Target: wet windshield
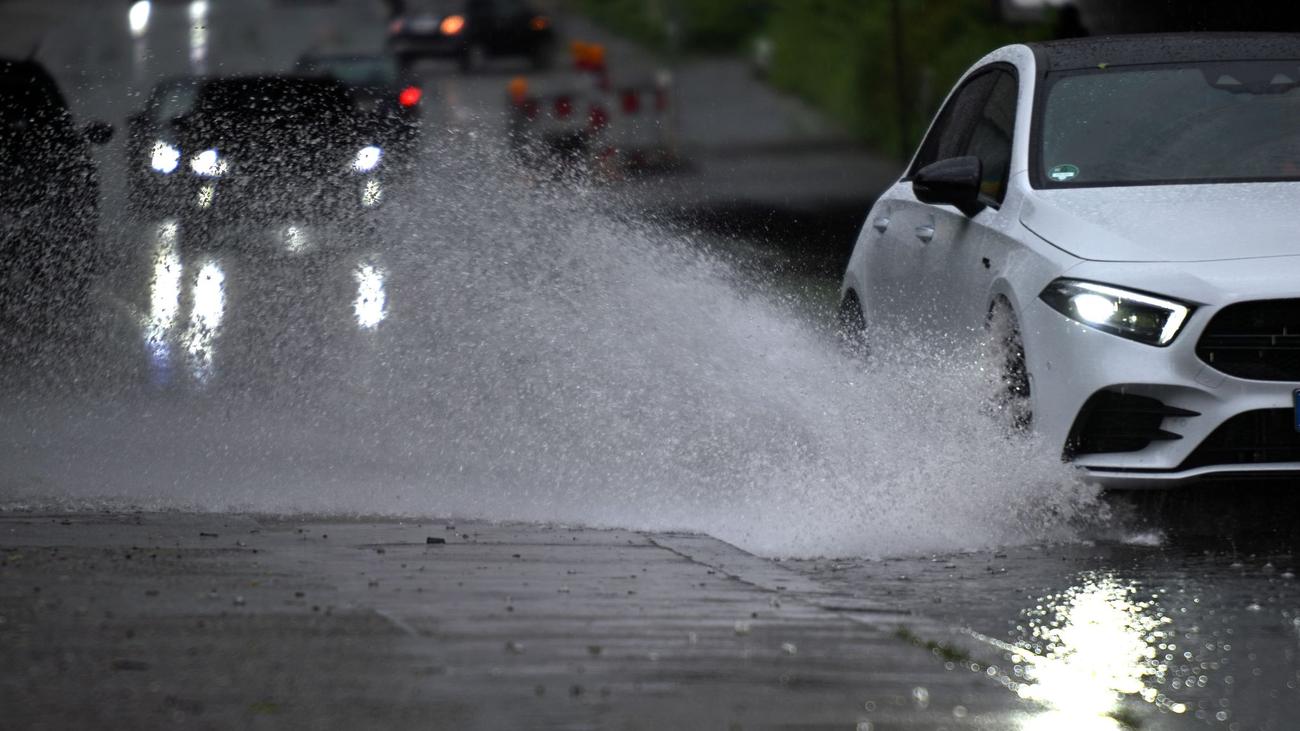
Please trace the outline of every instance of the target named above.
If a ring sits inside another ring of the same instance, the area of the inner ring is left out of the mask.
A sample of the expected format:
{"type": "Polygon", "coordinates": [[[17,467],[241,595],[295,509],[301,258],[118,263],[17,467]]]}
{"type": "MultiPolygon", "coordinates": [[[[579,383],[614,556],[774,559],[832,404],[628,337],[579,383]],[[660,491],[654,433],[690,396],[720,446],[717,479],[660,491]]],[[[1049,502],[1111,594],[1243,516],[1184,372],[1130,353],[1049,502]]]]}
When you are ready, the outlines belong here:
{"type": "Polygon", "coordinates": [[[1082,186],[1283,180],[1300,180],[1300,61],[1276,62],[1240,62],[1136,68],[1094,69],[1050,75],[1039,125],[1037,179],[1042,186],[1082,186]]]}
{"type": "Polygon", "coordinates": [[[210,82],[200,91],[194,105],[193,122],[189,131],[200,137],[215,135],[232,135],[242,139],[256,139],[263,143],[279,146],[313,146],[325,140],[345,137],[352,129],[352,101],[345,88],[333,80],[282,77],[225,80],[210,82]]]}

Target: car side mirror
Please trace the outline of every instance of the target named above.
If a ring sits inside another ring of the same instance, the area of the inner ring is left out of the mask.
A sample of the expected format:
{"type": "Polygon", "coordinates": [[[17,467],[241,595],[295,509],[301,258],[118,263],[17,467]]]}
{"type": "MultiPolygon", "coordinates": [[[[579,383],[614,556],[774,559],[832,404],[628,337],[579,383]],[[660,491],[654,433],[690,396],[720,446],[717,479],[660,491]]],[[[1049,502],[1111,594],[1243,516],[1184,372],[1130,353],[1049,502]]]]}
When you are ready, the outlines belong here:
{"type": "Polygon", "coordinates": [[[97,120],[87,123],[83,128],[83,134],[88,141],[96,145],[103,145],[113,138],[114,130],[112,125],[106,122],[97,120]]]}
{"type": "Polygon", "coordinates": [[[925,203],[953,205],[970,218],[976,215],[986,206],[978,199],[982,180],[982,164],[977,156],[965,156],[936,161],[922,168],[913,176],[912,183],[913,192],[917,199],[925,203]]]}

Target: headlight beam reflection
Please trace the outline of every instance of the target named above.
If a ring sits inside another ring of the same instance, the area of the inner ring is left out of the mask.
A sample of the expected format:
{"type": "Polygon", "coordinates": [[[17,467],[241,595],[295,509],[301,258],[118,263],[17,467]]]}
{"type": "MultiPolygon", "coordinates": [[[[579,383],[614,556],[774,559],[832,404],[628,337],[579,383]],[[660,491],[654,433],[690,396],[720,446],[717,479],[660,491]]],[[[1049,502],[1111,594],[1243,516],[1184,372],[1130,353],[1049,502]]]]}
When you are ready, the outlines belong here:
{"type": "Polygon", "coordinates": [[[1187,706],[1168,697],[1160,689],[1170,671],[1164,656],[1174,648],[1165,627],[1172,621],[1160,612],[1154,601],[1138,600],[1136,587],[1107,575],[1085,575],[1081,584],[1043,601],[1028,616],[1029,636],[1011,644],[980,636],[984,640],[1010,653],[1015,667],[1014,676],[1002,677],[1004,684],[1023,698],[1041,704],[1045,710],[1030,717],[1021,726],[1022,731],[1061,730],[1077,731],[1114,730],[1126,728],[1118,719],[1125,697],[1137,698],[1171,713],[1185,713],[1187,706]]]}
{"type": "Polygon", "coordinates": [[[354,316],[359,327],[364,330],[374,330],[387,316],[387,307],[385,283],[385,275],[382,269],[370,264],[362,264],[353,273],[357,284],[357,294],[353,305],[354,316]]]}
{"type": "Polygon", "coordinates": [[[381,184],[377,179],[371,178],[364,183],[361,193],[361,204],[365,207],[372,207],[378,204],[382,199],[383,192],[381,184]]]}
{"type": "Polygon", "coordinates": [[[209,381],[214,373],[214,348],[225,310],[225,275],[219,264],[214,261],[207,261],[200,268],[194,279],[192,287],[192,308],[188,327],[183,339],[185,349],[190,359],[191,370],[195,379],[201,383],[209,381]]]}
{"type": "Polygon", "coordinates": [[[171,332],[179,316],[182,279],[182,265],[177,244],[179,233],[178,223],[172,218],[158,223],[155,232],[152,278],[150,282],[150,302],[149,313],[143,324],[144,343],[148,350],[151,364],[164,381],[171,365],[171,332]]]}

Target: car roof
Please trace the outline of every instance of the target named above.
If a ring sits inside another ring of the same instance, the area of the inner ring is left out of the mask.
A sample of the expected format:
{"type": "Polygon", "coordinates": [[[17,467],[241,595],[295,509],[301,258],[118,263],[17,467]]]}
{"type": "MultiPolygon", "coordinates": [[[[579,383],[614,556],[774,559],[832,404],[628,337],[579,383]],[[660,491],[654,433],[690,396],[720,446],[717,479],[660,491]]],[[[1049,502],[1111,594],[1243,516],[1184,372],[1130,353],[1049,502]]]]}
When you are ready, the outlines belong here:
{"type": "Polygon", "coordinates": [[[1040,73],[1107,66],[1209,61],[1300,59],[1300,33],[1166,33],[1104,36],[1028,43],[1038,61],[1040,73]]]}

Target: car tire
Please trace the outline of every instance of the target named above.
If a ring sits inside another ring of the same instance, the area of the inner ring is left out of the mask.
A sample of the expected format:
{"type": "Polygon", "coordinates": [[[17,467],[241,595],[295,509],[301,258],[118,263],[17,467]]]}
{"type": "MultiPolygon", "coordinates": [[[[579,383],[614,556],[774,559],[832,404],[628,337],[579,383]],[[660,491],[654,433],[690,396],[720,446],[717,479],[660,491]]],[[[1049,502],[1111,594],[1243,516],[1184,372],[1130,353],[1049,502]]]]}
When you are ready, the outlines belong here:
{"type": "Polygon", "coordinates": [[[1010,302],[1001,296],[991,306],[987,322],[992,350],[993,370],[997,378],[992,406],[1001,421],[1013,432],[1027,432],[1032,425],[1031,377],[1026,365],[1025,353],[1017,316],[1010,302]]]}

